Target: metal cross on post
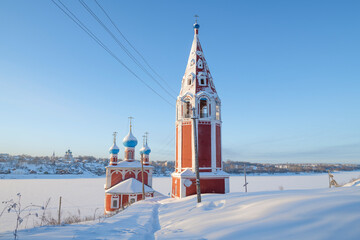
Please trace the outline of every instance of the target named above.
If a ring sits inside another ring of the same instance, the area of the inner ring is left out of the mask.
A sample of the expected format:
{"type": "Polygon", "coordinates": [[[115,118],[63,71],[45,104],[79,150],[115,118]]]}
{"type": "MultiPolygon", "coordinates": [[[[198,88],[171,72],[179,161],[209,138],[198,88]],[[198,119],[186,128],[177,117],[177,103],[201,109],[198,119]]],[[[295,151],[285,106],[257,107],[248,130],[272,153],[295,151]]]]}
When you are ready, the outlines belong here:
{"type": "Polygon", "coordinates": [[[147,141],[149,133],[147,132],[146,131],[144,137],[145,135],[145,142],[147,145],[147,141]]]}
{"type": "Polygon", "coordinates": [[[201,190],[200,185],[199,166],[198,158],[197,139],[197,135],[196,118],[197,120],[195,109],[193,106],[192,110],[193,114],[192,118],[193,128],[194,150],[195,156],[195,166],[196,182],[197,198],[197,202],[200,203],[201,201],[201,190]]]}
{"type": "Polygon", "coordinates": [[[135,118],[131,116],[129,117],[128,117],[130,124],[130,131],[132,128],[132,120],[135,118]]]}
{"type": "Polygon", "coordinates": [[[114,139],[113,140],[115,145],[116,141],[116,138],[117,132],[113,132],[114,139]]]}
{"type": "Polygon", "coordinates": [[[195,23],[197,23],[197,21],[199,17],[199,16],[195,14],[194,16],[195,18],[195,23]]]}
{"type": "Polygon", "coordinates": [[[246,164],[244,164],[244,172],[245,184],[243,185],[245,188],[245,192],[247,192],[247,187],[248,183],[246,179],[246,164]]]}

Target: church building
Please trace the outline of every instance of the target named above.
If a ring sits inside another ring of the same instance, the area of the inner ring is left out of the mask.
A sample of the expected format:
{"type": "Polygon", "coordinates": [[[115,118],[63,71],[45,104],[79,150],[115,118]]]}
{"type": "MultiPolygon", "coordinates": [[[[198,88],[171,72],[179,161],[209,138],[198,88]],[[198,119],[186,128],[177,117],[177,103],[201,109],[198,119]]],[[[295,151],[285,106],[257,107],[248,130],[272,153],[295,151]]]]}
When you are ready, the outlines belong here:
{"type": "Polygon", "coordinates": [[[171,196],[179,198],[185,197],[196,193],[195,160],[195,145],[194,139],[197,139],[197,148],[200,177],[201,193],[229,193],[229,175],[222,170],[222,153],[221,130],[222,123],[221,118],[221,101],[216,91],[215,86],[198,37],[199,29],[200,25],[196,22],[194,25],[194,38],[190,52],[186,69],[182,81],[180,93],[177,99],[176,108],[176,141],[175,172],[172,173],[172,189],[171,196]],[[192,117],[196,117],[195,121],[197,132],[196,137],[193,132],[192,117]],[[196,109],[193,114],[192,108],[196,109]]]}
{"type": "Polygon", "coordinates": [[[110,162],[106,169],[105,198],[105,213],[110,213],[142,199],[142,173],[144,177],[144,181],[145,197],[153,197],[155,192],[152,188],[152,181],[153,167],[149,165],[149,155],[151,151],[147,143],[147,138],[144,139],[143,146],[140,150],[140,155],[142,155],[143,166],[144,172],[142,172],[141,160],[135,160],[135,148],[138,142],[132,133],[132,127],[130,121],[130,129],[128,135],[123,140],[123,144],[125,148],[125,155],[123,161],[118,161],[119,148],[116,144],[116,132],[114,135],[113,145],[109,148],[110,156],[110,162]]]}

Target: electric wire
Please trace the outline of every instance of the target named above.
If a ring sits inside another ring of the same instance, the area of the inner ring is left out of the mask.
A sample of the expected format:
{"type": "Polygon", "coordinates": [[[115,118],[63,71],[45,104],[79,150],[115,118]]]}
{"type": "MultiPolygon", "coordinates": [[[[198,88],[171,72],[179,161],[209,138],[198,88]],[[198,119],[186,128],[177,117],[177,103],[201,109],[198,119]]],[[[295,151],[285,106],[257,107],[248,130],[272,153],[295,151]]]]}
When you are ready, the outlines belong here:
{"type": "Polygon", "coordinates": [[[143,65],[134,57],[131,53],[119,40],[111,31],[91,9],[83,0],[78,0],[81,4],[100,25],[102,26],[115,41],[122,49],[135,63],[138,67],[142,70],[154,81],[172,98],[176,99],[173,94],[169,93],[162,85],[162,84],[157,81],[143,65]]]}
{"type": "Polygon", "coordinates": [[[148,88],[154,93],[171,106],[173,107],[175,106],[171,103],[161,95],[148,84],[133,71],[115,55],[100,39],[96,37],[97,36],[90,31],[71,11],[66,7],[66,5],[59,0],[57,1],[64,7],[62,7],[54,0],[51,1],[66,15],[76,24],[86,33],[99,45],[107,52],[119,63],[140,81],[148,88]]]}
{"type": "Polygon", "coordinates": [[[161,79],[168,88],[170,90],[171,90],[176,96],[177,92],[173,90],[163,78],[154,70],[145,58],[131,43],[120,30],[112,19],[102,6],[99,4],[97,0],[94,0],[95,2],[102,11],[106,16],[115,28],[117,31],[122,37],[129,45],[140,57],[153,73],[159,77],[159,79],[161,79]]]}

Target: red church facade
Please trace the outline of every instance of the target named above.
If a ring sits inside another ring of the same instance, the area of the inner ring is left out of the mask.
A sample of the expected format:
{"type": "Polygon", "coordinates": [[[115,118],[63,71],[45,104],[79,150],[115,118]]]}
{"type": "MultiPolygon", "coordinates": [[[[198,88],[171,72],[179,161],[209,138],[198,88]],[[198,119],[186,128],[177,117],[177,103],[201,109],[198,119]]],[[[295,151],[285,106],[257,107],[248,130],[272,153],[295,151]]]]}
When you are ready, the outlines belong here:
{"type": "Polygon", "coordinates": [[[201,46],[199,40],[198,35],[199,25],[195,22],[194,27],[195,33],[193,42],[184,76],[182,80],[182,85],[180,93],[177,100],[176,109],[176,124],[175,171],[172,175],[172,197],[185,197],[196,193],[195,176],[195,164],[194,137],[197,141],[201,191],[203,193],[225,193],[229,192],[229,175],[222,170],[221,133],[221,101],[217,94],[213,80],[201,46]],[[193,107],[195,111],[197,135],[193,135],[193,107]]]}
{"type": "Polygon", "coordinates": [[[149,163],[149,155],[151,150],[145,142],[139,153],[143,155],[143,174],[140,160],[134,160],[135,147],[137,144],[136,138],[132,135],[131,126],[130,124],[130,130],[128,135],[124,138],[123,143],[125,147],[125,157],[123,161],[118,162],[118,155],[119,149],[116,145],[116,140],[114,134],[114,141],[113,145],[110,149],[110,162],[106,169],[105,198],[105,213],[109,213],[120,209],[126,207],[126,206],[142,199],[142,176],[144,176],[145,192],[145,197],[153,197],[155,192],[152,188],[152,178],[153,168],[149,163]]]}

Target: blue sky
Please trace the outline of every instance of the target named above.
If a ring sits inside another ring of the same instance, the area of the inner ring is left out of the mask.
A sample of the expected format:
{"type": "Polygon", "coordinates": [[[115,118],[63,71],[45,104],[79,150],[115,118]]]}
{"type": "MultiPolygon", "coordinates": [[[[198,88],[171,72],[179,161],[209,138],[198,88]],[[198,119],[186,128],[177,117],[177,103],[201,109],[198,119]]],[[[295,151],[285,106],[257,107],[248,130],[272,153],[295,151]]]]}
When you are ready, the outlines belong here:
{"type": "MultiPolygon", "coordinates": [[[[355,1],[107,1],[99,0],[123,33],[165,80],[171,89],[178,94],[193,38],[194,13],[200,15],[200,40],[222,104],[223,136],[223,159],[258,162],[327,162],[360,163],[360,32],[360,3],[355,1]]],[[[91,155],[107,158],[112,139],[112,131],[118,131],[120,141],[128,132],[128,116],[134,116],[134,133],[140,142],[144,132],[149,131],[149,144],[152,149],[151,160],[174,160],[174,150],[175,102],[132,62],[101,27],[86,11],[78,1],[62,0],[124,63],[169,101],[174,102],[174,106],[170,106],[148,89],[79,28],[50,1],[39,1],[2,0],[0,6],[0,152],[13,154],[50,155],[54,152],[62,156],[69,147],[75,155],[91,155]]],[[[104,17],[94,1],[84,1],[105,21],[104,17]]],[[[121,147],[120,156],[125,152],[121,147]]]]}

